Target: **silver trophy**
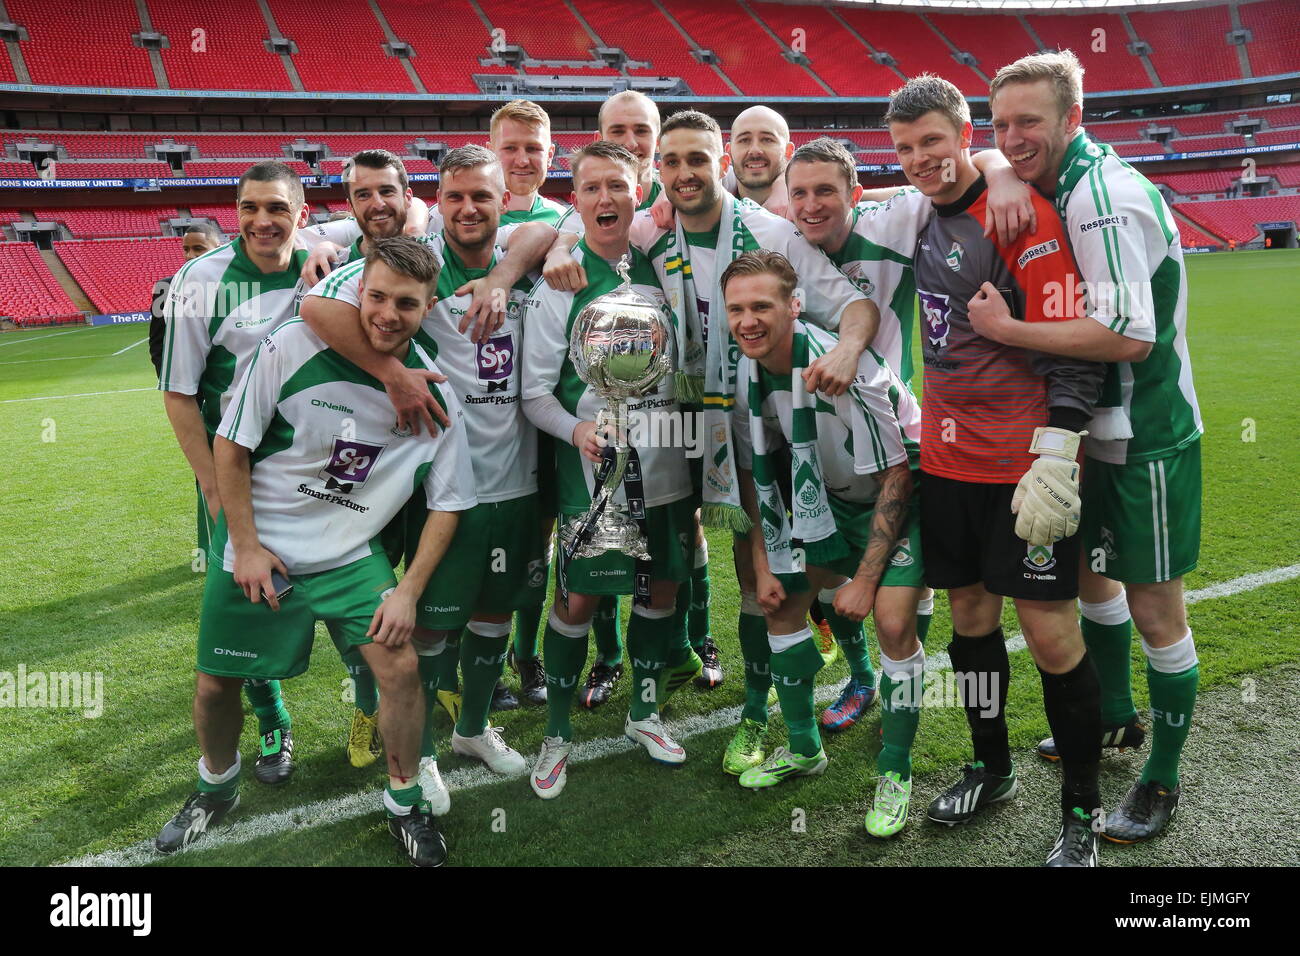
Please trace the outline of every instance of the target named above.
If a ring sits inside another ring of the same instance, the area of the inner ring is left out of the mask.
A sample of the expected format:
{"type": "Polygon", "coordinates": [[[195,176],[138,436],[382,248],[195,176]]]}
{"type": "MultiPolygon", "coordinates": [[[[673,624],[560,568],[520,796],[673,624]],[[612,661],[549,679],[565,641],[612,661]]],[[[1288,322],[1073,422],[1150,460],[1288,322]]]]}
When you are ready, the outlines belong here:
{"type": "Polygon", "coordinates": [[[613,549],[643,560],[649,560],[646,538],[626,507],[612,498],[625,475],[630,449],[628,442],[628,399],[641,397],[655,390],[665,375],[672,373],[674,340],[668,321],[659,305],[630,288],[628,255],[615,267],[624,285],[593,300],[581,311],[572,328],[569,356],[578,376],[608,402],[597,418],[598,427],[607,432],[612,425],[615,463],[593,495],[590,510],[560,528],[560,543],[570,558],[591,558],[613,549]]]}

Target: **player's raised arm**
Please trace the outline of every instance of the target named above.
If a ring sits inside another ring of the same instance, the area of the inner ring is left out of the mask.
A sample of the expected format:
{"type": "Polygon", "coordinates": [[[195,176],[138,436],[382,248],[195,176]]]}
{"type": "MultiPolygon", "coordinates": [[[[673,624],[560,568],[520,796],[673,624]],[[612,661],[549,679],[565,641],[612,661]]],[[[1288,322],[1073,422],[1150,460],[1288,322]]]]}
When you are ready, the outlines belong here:
{"type": "Polygon", "coordinates": [[[504,244],[507,253],[484,278],[470,281],[454,291],[456,295],[473,294],[472,301],[461,322],[459,329],[464,334],[468,328],[471,339],[482,343],[504,323],[507,304],[512,287],[527,274],[539,266],[556,240],[557,234],[555,227],[540,221],[521,223],[512,228],[504,244]]]}

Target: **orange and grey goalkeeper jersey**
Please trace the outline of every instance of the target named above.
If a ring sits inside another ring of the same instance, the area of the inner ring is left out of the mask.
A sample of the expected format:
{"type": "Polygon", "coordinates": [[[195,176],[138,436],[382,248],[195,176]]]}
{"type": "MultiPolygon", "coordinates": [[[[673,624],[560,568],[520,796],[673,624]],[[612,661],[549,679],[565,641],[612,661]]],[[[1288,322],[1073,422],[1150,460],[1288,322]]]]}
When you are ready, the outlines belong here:
{"type": "Polygon", "coordinates": [[[1035,194],[1038,228],[1003,248],[984,236],[986,188],[982,177],[956,202],[935,208],[936,213],[919,236],[913,264],[920,304],[923,362],[921,468],[929,473],[958,480],[981,483],[1016,483],[1035,458],[1028,453],[1034,429],[1049,423],[1079,431],[1089,418],[1100,391],[1104,365],[1027,351],[984,339],[970,325],[966,305],[987,280],[999,289],[1016,319],[1034,322],[1077,318],[1075,268],[1061,224],[1050,202],[1035,194]]]}

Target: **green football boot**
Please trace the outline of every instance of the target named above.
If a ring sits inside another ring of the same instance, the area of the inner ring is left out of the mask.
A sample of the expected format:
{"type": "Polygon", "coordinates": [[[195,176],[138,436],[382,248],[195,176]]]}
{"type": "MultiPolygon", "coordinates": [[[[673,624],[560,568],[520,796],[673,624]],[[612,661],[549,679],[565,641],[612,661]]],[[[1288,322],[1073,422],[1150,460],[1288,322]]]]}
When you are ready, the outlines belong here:
{"type": "Polygon", "coordinates": [[[873,808],[866,816],[865,827],[868,834],[878,838],[888,838],[899,832],[907,822],[912,784],[911,780],[903,781],[897,772],[889,771],[879,778],[873,808]]]}
{"type": "Polygon", "coordinates": [[[725,750],[722,763],[725,772],[732,775],[739,776],[750,769],[759,765],[764,759],[763,739],[766,732],[766,725],[748,718],[742,718],[741,722],[725,750]]]}
{"type": "Polygon", "coordinates": [[[749,789],[758,790],[774,786],[792,777],[818,775],[824,772],[828,764],[824,748],[811,758],[793,753],[784,747],[778,747],[768,760],[762,764],[745,771],[740,777],[739,782],[741,786],[749,789]]]}

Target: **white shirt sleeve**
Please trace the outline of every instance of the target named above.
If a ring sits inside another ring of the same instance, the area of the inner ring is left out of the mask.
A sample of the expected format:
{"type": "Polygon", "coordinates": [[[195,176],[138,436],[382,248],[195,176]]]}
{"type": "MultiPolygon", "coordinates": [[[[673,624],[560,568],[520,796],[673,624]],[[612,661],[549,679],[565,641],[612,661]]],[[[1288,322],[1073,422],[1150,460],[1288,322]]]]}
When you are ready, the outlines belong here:
{"type": "Polygon", "coordinates": [[[581,217],[575,207],[570,207],[560,218],[556,224],[557,231],[561,233],[567,233],[579,236],[585,235],[585,226],[581,217]]]}
{"type": "Polygon", "coordinates": [[[871,242],[907,256],[910,261],[914,255],[917,238],[933,214],[933,205],[927,197],[913,187],[907,187],[885,202],[864,202],[859,205],[860,212],[857,227],[871,242]]]}
{"type": "Polygon", "coordinates": [[[282,348],[278,347],[272,335],[261,342],[241,380],[232,393],[232,398],[218,427],[217,434],[251,451],[258,447],[276,412],[279,394],[283,383],[282,348]]]}
{"type": "Polygon", "coordinates": [[[572,294],[553,291],[542,281],[536,285],[527,298],[522,322],[523,350],[522,399],[526,401],[553,393],[559,382],[562,369],[570,345],[567,331],[568,313],[572,303],[572,294]]]}
{"type": "Polygon", "coordinates": [[[478,504],[463,411],[459,401],[449,389],[441,389],[443,396],[448,402],[448,412],[453,424],[439,435],[436,453],[423,484],[427,510],[448,512],[468,510],[478,504]]]}
{"type": "Polygon", "coordinates": [[[164,348],[159,386],[160,390],[192,395],[198,394],[200,380],[205,370],[211,347],[209,304],[211,290],[205,288],[206,283],[194,277],[194,270],[183,268],[172,282],[163,309],[165,328],[164,348]]]}
{"type": "Polygon", "coordinates": [[[298,230],[297,235],[300,245],[310,250],[323,241],[329,241],[341,247],[349,246],[363,235],[355,218],[347,219],[318,223],[298,230]]]}
{"type": "Polygon", "coordinates": [[[360,280],[364,265],[364,259],[353,263],[349,263],[327,275],[308,291],[306,295],[341,301],[359,309],[359,296],[360,280]]]}
{"type": "Polygon", "coordinates": [[[797,275],[804,317],[825,329],[834,331],[838,329],[843,311],[853,302],[868,298],[844,276],[822,251],[791,231],[782,251],[789,260],[797,275]]]}
{"type": "Polygon", "coordinates": [[[1151,283],[1153,272],[1148,254],[1148,234],[1160,237],[1161,244],[1165,245],[1160,224],[1156,219],[1150,200],[1130,174],[1104,176],[1097,190],[1081,180],[1069,199],[1067,210],[1068,237],[1085,284],[1088,315],[1112,331],[1143,342],[1154,342],[1156,338],[1155,312],[1151,283]]]}
{"type": "Polygon", "coordinates": [[[858,373],[845,394],[835,399],[838,413],[849,417],[854,448],[854,472],[863,475],[877,474],[889,467],[908,461],[908,457],[890,394],[891,387],[902,388],[873,350],[867,348],[859,362],[858,373]]]}

